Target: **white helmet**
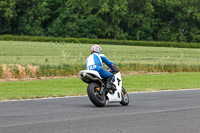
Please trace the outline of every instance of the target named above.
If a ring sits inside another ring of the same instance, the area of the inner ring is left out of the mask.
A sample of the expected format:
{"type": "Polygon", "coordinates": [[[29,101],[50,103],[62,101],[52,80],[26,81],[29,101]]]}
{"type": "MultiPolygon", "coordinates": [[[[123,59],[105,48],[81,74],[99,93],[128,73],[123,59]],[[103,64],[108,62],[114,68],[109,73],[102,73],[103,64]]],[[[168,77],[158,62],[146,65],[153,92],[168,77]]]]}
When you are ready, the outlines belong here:
{"type": "Polygon", "coordinates": [[[98,45],[93,45],[91,48],[91,53],[96,52],[97,53],[101,53],[102,52],[102,48],[98,45]]]}

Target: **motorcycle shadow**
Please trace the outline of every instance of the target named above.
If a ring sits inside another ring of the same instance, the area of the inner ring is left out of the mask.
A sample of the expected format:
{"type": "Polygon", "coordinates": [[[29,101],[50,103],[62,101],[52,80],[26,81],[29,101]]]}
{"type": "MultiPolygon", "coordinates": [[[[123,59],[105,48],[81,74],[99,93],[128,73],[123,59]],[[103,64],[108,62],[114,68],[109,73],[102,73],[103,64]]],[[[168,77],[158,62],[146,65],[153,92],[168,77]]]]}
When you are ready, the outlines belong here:
{"type": "MultiPolygon", "coordinates": [[[[103,107],[96,107],[95,105],[91,104],[81,104],[83,105],[78,105],[79,107],[90,108],[116,108],[129,107],[127,106],[123,106],[119,104],[108,104],[103,107]]],[[[130,106],[130,105],[129,104],[129,106],[130,106]]]]}

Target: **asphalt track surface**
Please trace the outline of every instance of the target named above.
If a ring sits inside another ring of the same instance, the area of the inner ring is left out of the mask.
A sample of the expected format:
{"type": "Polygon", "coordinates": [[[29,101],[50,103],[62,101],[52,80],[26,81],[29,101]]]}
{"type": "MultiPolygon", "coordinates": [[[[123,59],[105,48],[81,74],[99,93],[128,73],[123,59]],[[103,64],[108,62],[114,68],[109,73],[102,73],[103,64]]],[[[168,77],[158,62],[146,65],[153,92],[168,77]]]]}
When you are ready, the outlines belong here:
{"type": "Polygon", "coordinates": [[[109,104],[102,108],[98,108],[92,105],[87,96],[83,97],[64,98],[40,100],[17,101],[5,102],[0,102],[0,133],[103,133],[153,133],[200,133],[200,90],[185,91],[169,91],[163,92],[141,93],[137,93],[129,94],[130,100],[129,106],[122,106],[119,104],[109,104]]]}

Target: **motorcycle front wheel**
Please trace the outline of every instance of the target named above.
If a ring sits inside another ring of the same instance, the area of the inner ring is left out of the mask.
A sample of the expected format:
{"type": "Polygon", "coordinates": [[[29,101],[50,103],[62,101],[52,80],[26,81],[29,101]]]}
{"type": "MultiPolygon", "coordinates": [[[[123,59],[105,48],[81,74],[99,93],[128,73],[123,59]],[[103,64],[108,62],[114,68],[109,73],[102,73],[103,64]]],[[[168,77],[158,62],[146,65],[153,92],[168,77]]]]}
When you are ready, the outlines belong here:
{"type": "Polygon", "coordinates": [[[121,100],[120,104],[126,106],[129,104],[129,97],[125,89],[122,87],[121,94],[122,92],[122,102],[121,100]]]}
{"type": "Polygon", "coordinates": [[[88,96],[90,100],[94,105],[98,107],[102,107],[105,106],[106,102],[106,98],[105,95],[102,94],[101,96],[99,92],[100,92],[100,86],[96,83],[90,83],[87,88],[87,90],[88,96]]]}

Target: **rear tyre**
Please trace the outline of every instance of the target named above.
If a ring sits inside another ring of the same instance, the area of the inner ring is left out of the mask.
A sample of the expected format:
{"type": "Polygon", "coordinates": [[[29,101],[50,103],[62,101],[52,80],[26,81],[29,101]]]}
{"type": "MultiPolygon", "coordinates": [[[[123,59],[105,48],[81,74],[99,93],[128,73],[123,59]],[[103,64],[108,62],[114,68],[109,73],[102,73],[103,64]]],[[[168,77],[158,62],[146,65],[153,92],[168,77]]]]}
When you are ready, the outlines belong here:
{"type": "Polygon", "coordinates": [[[105,106],[106,102],[106,98],[105,95],[100,95],[99,90],[100,92],[100,86],[98,84],[94,83],[90,83],[88,86],[87,90],[88,96],[91,101],[94,105],[98,107],[102,107],[105,106]]]}
{"type": "Polygon", "coordinates": [[[129,97],[125,89],[122,87],[122,91],[121,89],[122,93],[121,91],[122,95],[122,102],[121,100],[120,104],[126,106],[129,104],[129,97]]]}

